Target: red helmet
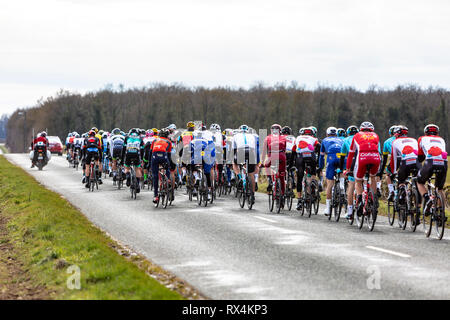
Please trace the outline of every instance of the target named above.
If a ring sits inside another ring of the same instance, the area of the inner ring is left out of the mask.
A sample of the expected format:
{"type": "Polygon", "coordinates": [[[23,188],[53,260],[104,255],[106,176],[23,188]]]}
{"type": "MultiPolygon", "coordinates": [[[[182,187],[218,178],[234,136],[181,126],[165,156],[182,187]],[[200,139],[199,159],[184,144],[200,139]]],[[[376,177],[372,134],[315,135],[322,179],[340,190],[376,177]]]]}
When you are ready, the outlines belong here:
{"type": "Polygon", "coordinates": [[[94,136],[96,135],[96,133],[94,130],[90,130],[88,134],[88,136],[91,136],[89,137],[94,136]]]}

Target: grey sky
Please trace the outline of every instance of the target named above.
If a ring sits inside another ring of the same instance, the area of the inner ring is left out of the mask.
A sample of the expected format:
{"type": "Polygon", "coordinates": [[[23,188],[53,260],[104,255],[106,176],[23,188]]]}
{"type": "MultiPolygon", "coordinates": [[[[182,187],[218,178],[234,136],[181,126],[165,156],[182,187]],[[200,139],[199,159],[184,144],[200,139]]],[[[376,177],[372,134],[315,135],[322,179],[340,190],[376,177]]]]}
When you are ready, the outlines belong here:
{"type": "Polygon", "coordinates": [[[188,1],[112,0],[66,0],[16,0],[2,2],[0,14],[0,113],[9,113],[18,107],[34,105],[39,98],[53,95],[61,88],[78,92],[95,91],[110,83],[117,84],[122,83],[127,87],[147,85],[154,82],[181,83],[188,85],[248,87],[258,81],[269,84],[294,81],[311,89],[320,84],[353,86],[364,91],[371,84],[387,87],[411,83],[426,87],[433,85],[450,88],[450,42],[447,37],[450,27],[450,2],[446,0],[366,0],[290,0],[267,1],[263,0],[192,0],[188,1]]]}

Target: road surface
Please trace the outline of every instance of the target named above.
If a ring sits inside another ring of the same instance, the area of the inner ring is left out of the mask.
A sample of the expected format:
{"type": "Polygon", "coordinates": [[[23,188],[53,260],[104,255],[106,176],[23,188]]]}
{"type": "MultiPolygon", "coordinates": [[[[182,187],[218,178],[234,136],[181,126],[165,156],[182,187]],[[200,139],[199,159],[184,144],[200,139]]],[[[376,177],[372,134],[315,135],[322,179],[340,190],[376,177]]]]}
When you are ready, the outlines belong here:
{"type": "Polygon", "coordinates": [[[186,195],[178,192],[173,206],[165,210],[152,207],[152,194],[147,190],[139,194],[137,200],[131,200],[128,189],[119,191],[114,188],[110,179],[106,179],[98,192],[91,193],[81,185],[81,173],[69,168],[63,157],[54,156],[44,170],[31,169],[27,154],[7,154],[7,158],[24,169],[47,187],[61,194],[82,211],[93,223],[150,260],[184,279],[209,298],[217,299],[450,299],[450,245],[448,235],[441,241],[425,238],[421,228],[415,233],[390,227],[384,217],[380,217],[373,233],[351,226],[343,219],[338,223],[328,220],[322,215],[323,207],[317,216],[306,218],[293,211],[280,214],[267,213],[267,196],[259,193],[254,210],[240,209],[236,200],[228,196],[205,208],[199,208],[195,202],[189,202],[186,195]]]}

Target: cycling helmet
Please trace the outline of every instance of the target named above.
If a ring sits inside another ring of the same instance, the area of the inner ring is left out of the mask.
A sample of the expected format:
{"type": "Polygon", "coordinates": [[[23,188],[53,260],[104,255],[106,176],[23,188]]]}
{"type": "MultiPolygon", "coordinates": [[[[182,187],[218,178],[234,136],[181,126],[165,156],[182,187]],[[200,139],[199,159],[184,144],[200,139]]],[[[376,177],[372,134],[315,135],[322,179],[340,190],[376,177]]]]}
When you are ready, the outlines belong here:
{"type": "Polygon", "coordinates": [[[357,126],[353,125],[352,125],[348,127],[346,131],[347,135],[348,136],[352,136],[359,132],[359,130],[357,126]]]}
{"type": "Polygon", "coordinates": [[[80,138],[80,134],[77,133],[75,136],[75,138],[80,138]]]}
{"type": "Polygon", "coordinates": [[[328,127],[330,128],[327,128],[326,132],[327,136],[332,136],[337,135],[337,128],[333,127],[328,127]]]}
{"type": "Polygon", "coordinates": [[[90,130],[88,134],[89,137],[92,137],[96,135],[96,132],[94,130],[90,130]]]}
{"type": "Polygon", "coordinates": [[[104,133],[104,130],[100,130],[97,132],[101,137],[104,133]]]}
{"type": "Polygon", "coordinates": [[[162,128],[159,134],[160,138],[161,137],[167,138],[168,137],[170,133],[168,129],[166,128],[163,129],[162,128]]]}
{"type": "Polygon", "coordinates": [[[91,130],[95,132],[97,134],[99,130],[95,127],[94,126],[91,130]]]}
{"type": "Polygon", "coordinates": [[[122,136],[126,136],[126,133],[124,131],[120,131],[120,133],[122,136]]]}
{"type": "Polygon", "coordinates": [[[118,128],[114,128],[111,133],[113,134],[111,135],[119,135],[120,133],[120,129],[118,128]]]}
{"type": "Polygon", "coordinates": [[[41,137],[44,137],[44,139],[47,135],[48,134],[44,131],[42,132],[41,133],[41,137]]]}
{"type": "Polygon", "coordinates": [[[341,128],[338,128],[337,131],[337,136],[340,137],[345,137],[347,136],[346,133],[345,129],[341,128]]]}
{"type": "Polygon", "coordinates": [[[394,125],[390,127],[389,130],[389,135],[392,136],[394,135],[394,132],[397,127],[399,126],[396,125],[394,125]]]}
{"type": "Polygon", "coordinates": [[[149,129],[149,130],[146,131],[146,137],[149,137],[154,136],[154,132],[153,131],[149,129]]]}
{"type": "Polygon", "coordinates": [[[233,136],[233,130],[229,128],[228,128],[226,129],[225,130],[225,135],[228,136],[233,136]]]}
{"type": "Polygon", "coordinates": [[[277,135],[275,134],[279,134],[281,133],[281,129],[282,129],[280,125],[278,124],[273,124],[271,127],[271,133],[277,135]]]}
{"type": "Polygon", "coordinates": [[[285,135],[292,135],[292,129],[288,126],[284,126],[281,131],[282,134],[285,135]]]}
{"type": "Polygon", "coordinates": [[[317,134],[318,131],[316,127],[312,126],[308,127],[311,128],[313,130],[314,134],[317,134]]]}
{"type": "Polygon", "coordinates": [[[206,125],[205,124],[201,124],[201,131],[206,131],[207,129],[206,125]]]}
{"type": "Polygon", "coordinates": [[[187,128],[194,128],[195,126],[195,125],[193,121],[189,121],[187,124],[187,128]]]}
{"type": "Polygon", "coordinates": [[[244,124],[240,126],[239,129],[241,132],[247,132],[249,131],[249,127],[246,125],[244,124]]]}
{"type": "Polygon", "coordinates": [[[396,126],[393,132],[396,137],[403,136],[408,134],[408,128],[406,126],[400,125],[398,126],[396,126]]]}
{"type": "Polygon", "coordinates": [[[314,136],[314,132],[312,128],[304,128],[303,130],[303,134],[306,135],[314,136]]]}
{"type": "Polygon", "coordinates": [[[219,125],[215,123],[210,126],[210,131],[221,131],[220,125],[219,125]]]}
{"type": "Polygon", "coordinates": [[[363,122],[360,126],[360,131],[374,131],[374,127],[372,123],[370,122],[363,122]]]}
{"type": "Polygon", "coordinates": [[[439,133],[439,127],[437,125],[433,124],[428,124],[424,129],[425,136],[426,135],[438,135],[439,133]]]}
{"type": "Polygon", "coordinates": [[[104,132],[102,136],[102,138],[108,138],[108,133],[106,132],[104,132]]]}
{"type": "Polygon", "coordinates": [[[138,135],[138,130],[136,128],[132,128],[132,130],[131,128],[128,134],[129,135],[133,135],[131,134],[138,135]]]}
{"type": "Polygon", "coordinates": [[[170,124],[167,128],[167,129],[175,131],[176,129],[177,131],[177,128],[175,124],[170,124]]]}

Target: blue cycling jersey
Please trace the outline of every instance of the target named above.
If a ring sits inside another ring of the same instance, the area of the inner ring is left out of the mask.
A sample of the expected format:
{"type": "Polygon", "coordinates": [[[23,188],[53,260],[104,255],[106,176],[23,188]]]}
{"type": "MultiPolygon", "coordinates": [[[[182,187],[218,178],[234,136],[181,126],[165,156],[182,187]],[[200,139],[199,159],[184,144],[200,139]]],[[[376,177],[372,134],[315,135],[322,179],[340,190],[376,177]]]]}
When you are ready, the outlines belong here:
{"type": "Polygon", "coordinates": [[[387,155],[391,154],[392,145],[393,141],[397,138],[394,136],[392,136],[384,142],[383,147],[383,155],[387,155]]]}
{"type": "Polygon", "coordinates": [[[211,139],[210,141],[203,138],[196,138],[190,142],[191,152],[191,164],[202,164],[203,162],[208,165],[213,165],[215,161],[215,144],[211,139]]]}
{"type": "Polygon", "coordinates": [[[343,143],[342,139],[336,136],[332,136],[326,138],[322,141],[320,153],[319,163],[319,167],[321,170],[324,166],[324,159],[326,153],[327,155],[327,162],[329,161],[337,158],[337,154],[341,152],[341,148],[343,143]]]}

